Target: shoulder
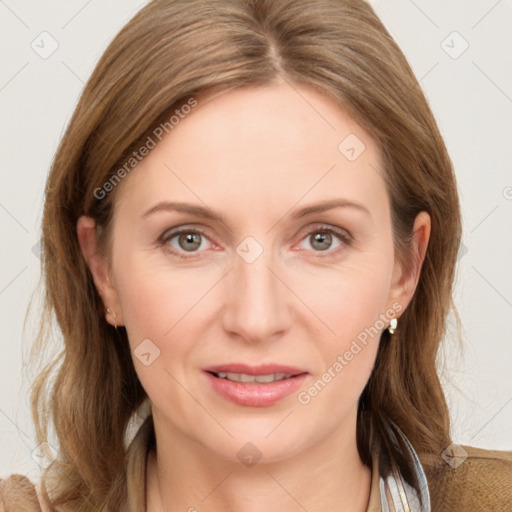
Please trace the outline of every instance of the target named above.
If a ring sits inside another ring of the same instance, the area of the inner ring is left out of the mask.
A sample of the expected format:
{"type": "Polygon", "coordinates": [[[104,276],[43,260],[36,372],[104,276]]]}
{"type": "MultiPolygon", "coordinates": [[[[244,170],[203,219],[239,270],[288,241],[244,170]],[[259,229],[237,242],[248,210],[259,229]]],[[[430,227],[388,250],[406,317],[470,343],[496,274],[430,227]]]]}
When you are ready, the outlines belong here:
{"type": "Polygon", "coordinates": [[[25,476],[18,474],[13,474],[6,478],[0,478],[0,512],[42,512],[35,485],[25,476]]]}
{"type": "Polygon", "coordinates": [[[436,460],[426,458],[424,466],[428,481],[431,496],[432,510],[436,512],[488,511],[499,512],[512,512],[512,452],[507,451],[489,450],[463,445],[454,445],[452,450],[436,460]]]}

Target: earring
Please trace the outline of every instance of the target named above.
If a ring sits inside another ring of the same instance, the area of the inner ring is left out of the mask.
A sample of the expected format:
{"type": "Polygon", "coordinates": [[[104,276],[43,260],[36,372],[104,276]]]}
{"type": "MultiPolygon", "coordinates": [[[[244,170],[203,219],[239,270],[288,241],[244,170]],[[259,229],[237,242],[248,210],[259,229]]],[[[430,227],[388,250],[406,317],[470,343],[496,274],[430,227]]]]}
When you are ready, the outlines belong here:
{"type": "Polygon", "coordinates": [[[114,323],[115,321],[114,326],[117,331],[117,326],[116,313],[111,311],[110,307],[109,309],[108,307],[106,310],[107,315],[108,314],[112,313],[114,318],[114,323]]]}
{"type": "Polygon", "coordinates": [[[394,334],[395,330],[397,327],[397,320],[396,318],[392,318],[390,322],[390,327],[389,325],[388,330],[390,334],[394,334]]]}

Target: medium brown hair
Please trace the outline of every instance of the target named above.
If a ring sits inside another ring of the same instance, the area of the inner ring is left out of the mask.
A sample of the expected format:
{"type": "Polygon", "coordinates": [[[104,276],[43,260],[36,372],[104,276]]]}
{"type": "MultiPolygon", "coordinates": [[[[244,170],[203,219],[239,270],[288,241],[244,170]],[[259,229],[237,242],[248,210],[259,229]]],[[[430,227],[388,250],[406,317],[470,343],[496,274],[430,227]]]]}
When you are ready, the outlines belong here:
{"type": "Polygon", "coordinates": [[[362,460],[368,465],[377,447],[387,445],[391,458],[403,467],[402,451],[388,440],[385,426],[391,421],[400,427],[419,454],[439,454],[450,442],[449,415],[435,362],[452,302],[452,288],[461,228],[458,196],[452,164],[430,108],[401,50],[365,0],[155,0],[142,9],[118,34],[103,55],[85,87],[56,154],[47,183],[42,232],[45,309],[40,337],[33,349],[38,354],[49,342],[50,322],[55,319],[62,333],[64,349],[41,373],[33,386],[32,405],[38,442],[46,441],[52,427],[60,444],[58,457],[43,475],[43,489],[50,492],[53,503],[78,512],[116,510],[126,497],[127,483],[125,462],[127,426],[147,397],[135,373],[125,329],[116,330],[105,321],[103,305],[79,247],[76,230],[78,217],[85,214],[94,218],[100,230],[100,240],[107,252],[116,189],[99,200],[94,193],[125,163],[159,122],[189,99],[216,89],[226,91],[241,87],[267,85],[280,78],[292,85],[307,85],[330,97],[376,140],[381,151],[391,206],[396,257],[407,267],[416,257],[410,252],[412,227],[417,213],[427,211],[431,218],[431,234],[417,289],[392,338],[386,330],[381,337],[375,368],[361,397],[358,420],[358,447],[362,460]],[[58,493],[50,488],[51,475],[61,478],[58,493]]]}

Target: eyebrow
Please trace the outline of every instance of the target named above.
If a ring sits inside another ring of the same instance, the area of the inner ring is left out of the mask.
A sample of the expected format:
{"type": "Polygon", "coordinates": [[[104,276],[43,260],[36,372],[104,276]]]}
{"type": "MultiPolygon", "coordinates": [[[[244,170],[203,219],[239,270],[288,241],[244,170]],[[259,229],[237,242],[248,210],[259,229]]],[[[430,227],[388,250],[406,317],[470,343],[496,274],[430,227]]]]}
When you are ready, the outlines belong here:
{"type": "MultiPolygon", "coordinates": [[[[141,217],[147,217],[155,212],[164,211],[176,211],[191,214],[200,217],[221,222],[225,224],[225,220],[223,216],[206,207],[180,202],[163,201],[145,210],[141,217]]],[[[340,207],[348,207],[356,209],[370,216],[370,211],[362,204],[346,199],[341,198],[339,199],[326,200],[305,207],[292,213],[292,219],[298,219],[313,213],[318,213],[340,207]]]]}

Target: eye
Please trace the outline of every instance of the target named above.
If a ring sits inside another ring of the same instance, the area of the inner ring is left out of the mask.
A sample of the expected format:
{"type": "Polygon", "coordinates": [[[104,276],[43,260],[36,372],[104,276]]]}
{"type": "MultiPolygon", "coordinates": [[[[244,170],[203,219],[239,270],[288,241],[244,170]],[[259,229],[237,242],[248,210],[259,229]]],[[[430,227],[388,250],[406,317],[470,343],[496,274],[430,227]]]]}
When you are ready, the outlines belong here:
{"type": "Polygon", "coordinates": [[[197,228],[184,228],[172,231],[168,231],[163,234],[161,238],[160,243],[166,247],[166,249],[180,257],[187,257],[184,253],[194,253],[201,252],[200,249],[205,249],[207,244],[208,239],[205,235],[203,231],[197,228]]]}
{"type": "Polygon", "coordinates": [[[320,226],[308,232],[306,237],[302,240],[308,242],[313,251],[318,252],[326,252],[330,255],[335,252],[339,252],[336,249],[343,245],[350,245],[351,241],[351,237],[346,231],[330,226],[320,226]],[[335,244],[333,248],[333,243],[335,244]]]}

